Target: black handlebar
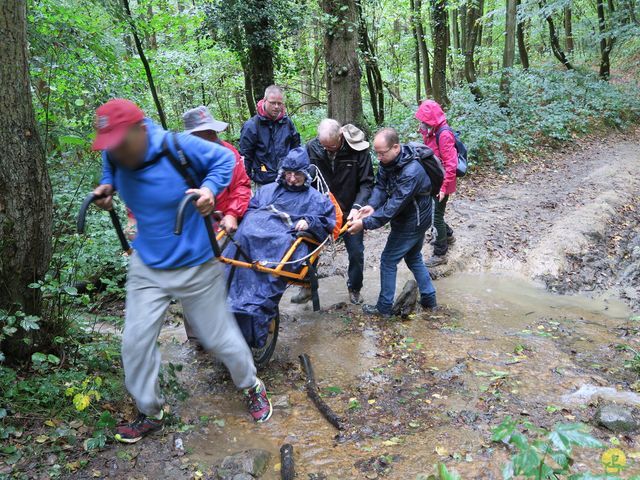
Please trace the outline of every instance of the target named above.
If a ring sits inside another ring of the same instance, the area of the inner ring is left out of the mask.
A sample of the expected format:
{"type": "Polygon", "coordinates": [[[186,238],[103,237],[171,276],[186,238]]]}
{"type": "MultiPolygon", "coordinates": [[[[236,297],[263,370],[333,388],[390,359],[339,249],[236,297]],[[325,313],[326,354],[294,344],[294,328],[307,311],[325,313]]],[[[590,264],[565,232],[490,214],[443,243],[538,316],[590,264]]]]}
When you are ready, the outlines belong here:
{"type": "MultiPolygon", "coordinates": [[[[177,236],[182,234],[184,219],[184,214],[185,210],[190,203],[199,199],[200,195],[194,192],[186,195],[181,201],[177,211],[174,232],[177,236]]],[[[215,257],[220,257],[222,253],[215,234],[211,220],[210,215],[203,218],[212,248],[215,257]]]]}
{"type": "MultiPolygon", "coordinates": [[[[85,230],[86,216],[88,208],[92,203],[101,198],[104,198],[105,195],[96,195],[91,193],[86,196],[81,205],[77,220],[77,229],[79,234],[84,234],[85,230]]],[[[109,213],[112,223],[116,232],[122,248],[127,253],[131,251],[131,248],[122,228],[119,218],[114,209],[110,209],[109,213]]]]}

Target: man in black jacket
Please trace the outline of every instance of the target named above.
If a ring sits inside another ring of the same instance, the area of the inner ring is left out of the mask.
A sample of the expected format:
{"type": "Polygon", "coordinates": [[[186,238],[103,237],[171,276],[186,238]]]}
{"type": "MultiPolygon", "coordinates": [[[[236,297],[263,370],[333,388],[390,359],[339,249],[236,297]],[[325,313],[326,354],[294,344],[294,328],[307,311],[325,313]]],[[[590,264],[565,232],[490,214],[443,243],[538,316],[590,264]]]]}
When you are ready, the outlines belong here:
{"type": "MultiPolygon", "coordinates": [[[[312,164],[316,165],[343,212],[345,222],[355,218],[360,208],[367,203],[373,187],[374,180],[369,145],[363,132],[353,125],[349,124],[342,126],[334,119],[323,119],[318,126],[318,136],[307,143],[307,149],[312,164]]],[[[360,292],[363,284],[364,254],[363,233],[346,235],[344,239],[349,259],[347,286],[351,303],[358,304],[362,302],[360,292]]],[[[311,299],[310,290],[302,289],[291,299],[295,303],[303,303],[311,299]]]]}
{"type": "Polygon", "coordinates": [[[391,128],[384,128],[377,133],[374,140],[374,149],[380,162],[376,183],[368,204],[361,209],[355,219],[350,222],[349,233],[357,234],[365,230],[377,229],[390,222],[391,230],[381,257],[380,275],[381,285],[379,297],[376,305],[363,305],[363,313],[391,317],[396,285],[397,266],[403,258],[415,277],[421,296],[421,306],[432,309],[436,307],[436,293],[421,253],[426,231],[431,225],[432,207],[430,179],[411,147],[400,145],[397,132],[391,128]]]}

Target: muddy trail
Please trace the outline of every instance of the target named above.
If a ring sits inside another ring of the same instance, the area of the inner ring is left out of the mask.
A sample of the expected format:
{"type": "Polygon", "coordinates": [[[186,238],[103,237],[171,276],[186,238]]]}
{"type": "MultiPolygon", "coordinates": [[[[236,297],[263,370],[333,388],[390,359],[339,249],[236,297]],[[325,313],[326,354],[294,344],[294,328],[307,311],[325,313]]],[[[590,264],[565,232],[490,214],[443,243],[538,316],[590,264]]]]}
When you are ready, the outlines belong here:
{"type": "MultiPolygon", "coordinates": [[[[321,312],[313,313],[310,305],[296,306],[290,304],[291,288],[281,302],[283,317],[275,358],[261,374],[273,396],[274,416],[266,425],[252,424],[222,365],[188,346],[178,310],[168,317],[161,339],[164,363],[183,365],[176,381],[168,381],[172,423],[165,432],[132,446],[112,446],[91,459],[89,468],[75,474],[75,478],[255,478],[245,473],[216,477],[220,464],[239,452],[258,478],[280,479],[279,449],[284,442],[294,445],[297,479],[414,479],[433,472],[433,465],[441,461],[467,479],[502,479],[501,468],[512,453],[503,445],[491,441],[491,430],[508,416],[548,429],[558,422],[583,422],[594,426],[592,434],[610,446],[612,441],[627,453],[627,474],[640,473],[640,445],[635,434],[612,432],[595,422],[597,408],[614,403],[631,415],[631,428],[637,428],[640,384],[633,354],[620,348],[623,344],[638,350],[640,325],[633,315],[640,309],[639,287],[640,237],[638,202],[640,195],[640,132],[626,133],[595,140],[508,168],[503,174],[487,169],[463,181],[451,204],[449,220],[457,235],[447,264],[433,271],[442,310],[434,314],[417,312],[405,320],[380,320],[361,316],[359,308],[347,304],[344,253],[339,245],[325,255],[320,284],[321,312]],[[345,420],[346,428],[341,433],[327,423],[307,397],[297,356],[303,353],[310,355],[323,399],[345,420]],[[175,397],[182,389],[190,395],[182,402],[175,397]]],[[[385,231],[368,234],[364,298],[375,303],[379,285],[377,260],[384,243],[385,231]]],[[[578,450],[572,472],[603,473],[599,449],[578,450]]],[[[404,264],[399,270],[399,288],[410,275],[404,264]]]]}

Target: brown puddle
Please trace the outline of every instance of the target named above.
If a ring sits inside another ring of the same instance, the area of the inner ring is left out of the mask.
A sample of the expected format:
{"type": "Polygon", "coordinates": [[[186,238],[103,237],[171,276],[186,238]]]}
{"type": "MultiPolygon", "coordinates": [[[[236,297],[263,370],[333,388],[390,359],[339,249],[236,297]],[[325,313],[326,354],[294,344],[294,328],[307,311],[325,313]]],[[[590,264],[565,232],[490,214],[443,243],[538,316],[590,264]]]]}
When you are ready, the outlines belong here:
{"type": "MultiPolygon", "coordinates": [[[[615,329],[626,322],[631,312],[621,302],[580,296],[558,296],[524,280],[499,275],[458,274],[435,282],[443,312],[428,320],[419,315],[407,322],[374,320],[361,317],[354,306],[315,314],[307,307],[291,306],[286,296],[280,304],[285,314],[275,358],[263,375],[276,403],[273,417],[267,424],[255,425],[249,419],[241,399],[219,367],[211,368],[209,360],[184,347],[182,326],[166,328],[162,335],[164,361],[185,364],[185,384],[194,386],[192,396],[175,408],[182,417],[193,420],[205,416],[210,418],[184,440],[190,461],[211,465],[236,452],[250,448],[266,449],[274,455],[264,478],[278,479],[279,449],[284,442],[294,444],[298,478],[308,478],[309,474],[324,474],[328,478],[386,478],[413,479],[418,473],[432,473],[433,465],[441,460],[467,478],[499,478],[500,467],[508,457],[506,449],[490,441],[491,429],[509,414],[548,428],[557,422],[590,421],[592,413],[587,398],[577,400],[566,397],[587,385],[587,392],[616,385],[613,345],[621,342],[615,329]],[[338,432],[322,418],[303,392],[304,376],[299,370],[297,356],[303,352],[311,357],[321,390],[327,392],[326,402],[353,424],[342,440],[335,437],[338,432]],[[361,405],[355,413],[348,407],[356,397],[361,405]]],[[[346,300],[342,278],[331,277],[321,280],[321,297],[325,306],[346,300]]],[[[585,452],[579,471],[602,473],[598,451],[585,452]]],[[[367,279],[366,301],[375,301],[378,280],[371,274],[367,279]]],[[[409,277],[405,269],[399,273],[399,284],[409,277]]],[[[606,441],[610,434],[593,432],[606,441]]],[[[615,360],[621,369],[622,359],[615,360]]]]}

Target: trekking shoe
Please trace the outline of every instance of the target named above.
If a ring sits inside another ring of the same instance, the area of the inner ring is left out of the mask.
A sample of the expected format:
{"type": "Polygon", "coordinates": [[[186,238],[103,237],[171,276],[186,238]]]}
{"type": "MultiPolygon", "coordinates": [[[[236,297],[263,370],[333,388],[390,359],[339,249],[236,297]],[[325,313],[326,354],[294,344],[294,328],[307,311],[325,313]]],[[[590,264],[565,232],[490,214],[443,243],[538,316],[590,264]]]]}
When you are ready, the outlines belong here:
{"type": "Polygon", "coordinates": [[[298,292],[298,293],[291,298],[291,303],[298,304],[303,304],[309,301],[312,297],[312,293],[310,288],[302,287],[301,286],[298,292]]]}
{"type": "Polygon", "coordinates": [[[456,241],[456,237],[453,235],[449,235],[451,236],[447,236],[447,243],[450,245],[454,244],[456,241]]]}
{"type": "Polygon", "coordinates": [[[247,400],[249,411],[254,420],[259,423],[266,422],[271,416],[273,411],[272,406],[267,394],[265,385],[261,380],[257,379],[255,387],[245,390],[244,394],[245,394],[247,400]]]}
{"type": "Polygon", "coordinates": [[[349,289],[349,294],[350,302],[355,305],[361,305],[363,301],[361,296],[360,291],[356,291],[351,289],[349,289]]]}
{"type": "Polygon", "coordinates": [[[436,293],[431,293],[433,294],[425,295],[421,295],[420,303],[424,310],[435,311],[437,308],[436,293]]]}
{"type": "Polygon", "coordinates": [[[362,310],[365,315],[369,315],[378,316],[384,318],[391,318],[392,315],[388,313],[383,313],[378,310],[377,306],[368,304],[364,304],[366,305],[363,305],[362,310]]]}
{"type": "Polygon", "coordinates": [[[428,268],[432,268],[437,266],[446,264],[447,260],[446,255],[437,255],[433,254],[429,259],[425,260],[425,264],[428,268]]]}
{"type": "Polygon", "coordinates": [[[118,441],[124,443],[136,443],[144,437],[151,434],[162,430],[164,426],[163,413],[161,409],[161,418],[159,419],[148,416],[140,412],[133,422],[127,424],[123,424],[116,427],[116,431],[114,438],[118,441]]]}

